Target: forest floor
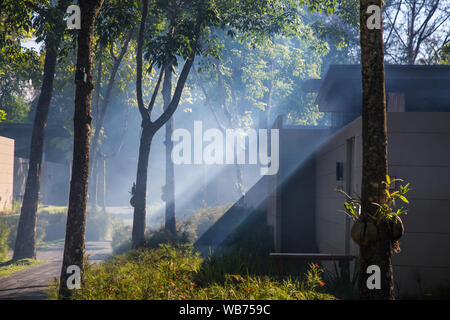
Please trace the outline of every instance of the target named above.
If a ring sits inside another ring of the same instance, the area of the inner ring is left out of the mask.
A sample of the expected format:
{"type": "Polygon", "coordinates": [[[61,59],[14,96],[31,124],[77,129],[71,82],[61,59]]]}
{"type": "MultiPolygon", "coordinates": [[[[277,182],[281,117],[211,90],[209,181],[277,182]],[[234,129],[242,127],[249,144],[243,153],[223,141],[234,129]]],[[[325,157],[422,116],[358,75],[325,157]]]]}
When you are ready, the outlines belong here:
{"type": "MultiPolygon", "coordinates": [[[[37,249],[37,260],[46,261],[46,263],[30,267],[11,274],[0,276],[0,300],[40,300],[47,299],[47,290],[49,285],[55,277],[59,279],[61,269],[64,243],[57,243],[47,248],[41,248],[37,249]]],[[[86,251],[89,256],[90,263],[97,263],[106,259],[111,253],[111,246],[109,241],[99,241],[97,242],[86,242],[86,251]]]]}

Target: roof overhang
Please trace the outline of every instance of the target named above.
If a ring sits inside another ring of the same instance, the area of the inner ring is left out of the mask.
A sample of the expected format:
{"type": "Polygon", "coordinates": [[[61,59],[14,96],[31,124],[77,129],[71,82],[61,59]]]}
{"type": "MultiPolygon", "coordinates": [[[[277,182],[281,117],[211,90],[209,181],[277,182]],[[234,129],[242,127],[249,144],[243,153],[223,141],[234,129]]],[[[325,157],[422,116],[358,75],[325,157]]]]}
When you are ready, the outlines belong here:
{"type": "MultiPolygon", "coordinates": [[[[319,110],[323,112],[339,112],[344,108],[348,111],[360,112],[362,101],[361,65],[353,65],[344,64],[340,65],[331,65],[325,77],[317,90],[318,94],[316,102],[319,106],[319,110]]],[[[445,93],[450,91],[450,66],[444,65],[434,65],[430,66],[418,65],[385,65],[386,92],[404,92],[413,90],[423,92],[440,92],[445,93]]]]}

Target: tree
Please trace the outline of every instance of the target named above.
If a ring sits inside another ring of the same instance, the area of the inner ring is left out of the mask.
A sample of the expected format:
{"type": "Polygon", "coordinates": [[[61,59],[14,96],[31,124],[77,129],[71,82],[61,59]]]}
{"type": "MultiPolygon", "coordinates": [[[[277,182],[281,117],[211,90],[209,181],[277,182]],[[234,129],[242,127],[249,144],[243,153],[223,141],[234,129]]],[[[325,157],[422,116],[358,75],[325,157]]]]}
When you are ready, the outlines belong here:
{"type": "MultiPolygon", "coordinates": [[[[269,127],[276,116],[276,112],[287,114],[286,119],[291,122],[313,124],[314,119],[320,117],[319,111],[314,109],[313,101],[305,99],[304,94],[301,90],[294,90],[307,78],[318,78],[320,74],[321,57],[326,53],[327,46],[325,42],[316,38],[310,27],[304,23],[302,20],[287,21],[285,30],[278,30],[276,34],[268,35],[263,43],[248,42],[246,35],[238,32],[231,38],[226,36],[224,32],[216,31],[216,36],[225,44],[219,61],[211,62],[212,67],[207,66],[201,69],[201,74],[196,73],[196,83],[205,97],[205,103],[212,113],[219,129],[225,134],[226,129],[241,129],[245,130],[253,126],[269,127]]],[[[242,165],[235,163],[235,187],[239,196],[245,195],[245,188],[242,176],[242,165]]],[[[300,16],[305,10],[298,11],[300,16]]]]}
{"type": "Polygon", "coordinates": [[[440,53],[441,59],[441,64],[448,65],[450,65],[450,43],[448,44],[442,48],[440,53]]]}
{"type": "Polygon", "coordinates": [[[97,34],[99,38],[97,44],[100,48],[96,54],[98,65],[98,73],[96,81],[95,114],[95,129],[91,149],[91,177],[92,187],[89,188],[92,202],[97,205],[96,195],[97,195],[97,164],[100,158],[100,152],[99,147],[101,140],[101,134],[110,101],[120,66],[128,50],[130,42],[135,32],[137,6],[135,1],[131,0],[125,1],[109,0],[104,5],[96,24],[97,34]],[[100,108],[100,92],[104,65],[112,64],[104,96],[100,108]],[[103,52],[106,48],[110,55],[108,60],[103,57],[103,52]],[[122,42],[116,50],[115,43],[118,40],[122,42]],[[118,50],[118,54],[114,51],[118,50]]]}
{"type": "Polygon", "coordinates": [[[42,79],[42,63],[40,55],[32,49],[23,48],[22,43],[32,36],[33,24],[33,17],[32,12],[29,7],[25,5],[26,1],[21,0],[15,1],[9,0],[5,0],[0,3],[0,121],[11,122],[26,122],[28,119],[29,107],[28,103],[33,99],[37,87],[39,87],[42,79]]]}
{"type": "Polygon", "coordinates": [[[92,118],[91,113],[92,93],[93,89],[92,72],[92,59],[94,28],[95,20],[104,0],[79,0],[79,4],[81,11],[81,29],[78,34],[78,43],[77,62],[75,79],[76,83],[74,120],[74,141],[72,175],[71,179],[68,210],[63,262],[60,279],[60,287],[59,292],[62,298],[70,298],[71,292],[67,286],[68,276],[68,267],[73,265],[78,267],[82,274],[84,267],[86,212],[89,170],[90,136],[92,118]]]}
{"type": "Polygon", "coordinates": [[[35,8],[45,22],[40,27],[51,31],[44,33],[46,51],[43,77],[41,90],[36,111],[33,128],[30,151],[29,166],[25,190],[18,227],[13,259],[15,260],[25,258],[36,258],[36,230],[37,210],[39,198],[40,182],[42,158],[44,147],[45,131],[51,99],[53,91],[53,84],[59,47],[62,38],[64,27],[63,17],[66,9],[70,1],[66,0],[60,0],[55,8],[51,7],[44,9],[40,7],[35,8]]]}
{"type": "Polygon", "coordinates": [[[387,58],[393,63],[414,64],[418,63],[425,64],[439,63],[439,58],[440,51],[446,44],[450,43],[450,4],[448,1],[436,0],[391,0],[386,2],[384,27],[385,29],[385,50],[387,58]]]}
{"type": "MultiPolygon", "coordinates": [[[[387,147],[386,107],[384,61],[383,40],[382,26],[369,29],[369,19],[382,19],[381,15],[373,17],[373,13],[368,7],[374,5],[382,9],[382,0],[360,0],[360,30],[363,96],[362,101],[362,139],[363,157],[361,203],[361,222],[367,226],[375,224],[372,217],[379,215],[378,208],[374,203],[383,204],[386,198],[382,182],[386,179],[388,164],[387,147]]],[[[393,273],[391,259],[391,238],[389,232],[389,222],[385,219],[377,219],[376,227],[376,235],[373,241],[359,244],[358,277],[360,299],[394,299],[394,290],[393,273]],[[367,273],[368,267],[374,265],[380,267],[381,289],[369,289],[366,282],[368,277],[367,273]]]]}
{"type": "MultiPolygon", "coordinates": [[[[163,3],[157,1],[152,3],[153,23],[153,29],[156,31],[158,24],[154,21],[167,21],[168,28],[162,28],[167,32],[160,32],[147,41],[147,51],[146,55],[152,67],[155,63],[161,68],[159,79],[155,88],[148,108],[144,107],[142,96],[142,85],[140,80],[142,76],[142,50],[144,45],[143,36],[145,29],[145,22],[148,12],[148,1],[144,2],[142,11],[141,24],[138,38],[137,61],[137,75],[136,86],[139,109],[142,119],[142,126],[136,182],[132,189],[132,198],[131,202],[134,207],[134,213],[132,243],[133,249],[140,246],[144,243],[145,221],[145,212],[148,157],[152,138],[161,125],[168,121],[177,107],[186,80],[195,57],[199,55],[220,57],[220,45],[213,35],[215,28],[230,29],[229,34],[233,34],[233,29],[239,30],[248,34],[249,39],[256,41],[260,38],[261,43],[266,39],[268,34],[286,29],[286,22],[296,18],[298,3],[284,0],[269,2],[262,0],[231,1],[227,0],[217,1],[196,0],[183,2],[171,1],[163,3]],[[165,68],[169,64],[178,62],[177,56],[182,57],[185,63],[179,77],[170,105],[156,121],[151,121],[150,117],[165,68]],[[175,16],[177,19],[168,19],[167,14],[175,16]]],[[[331,10],[330,1],[311,0],[299,2],[303,5],[311,5],[310,10],[327,9],[331,10]]]]}
{"type": "MultiPolygon", "coordinates": [[[[136,56],[137,63],[136,74],[136,91],[139,111],[142,119],[142,131],[140,141],[136,182],[133,192],[132,203],[134,210],[132,237],[132,249],[142,246],[144,242],[146,211],[146,198],[148,165],[151,142],[155,133],[171,118],[179,103],[183,89],[196,54],[198,54],[200,48],[196,45],[202,26],[199,18],[202,13],[196,1],[192,7],[182,7],[191,4],[182,3],[178,6],[175,2],[170,2],[176,12],[170,13],[178,15],[182,13],[188,17],[186,13],[194,14],[194,20],[184,19],[169,19],[172,23],[168,26],[169,34],[161,36],[152,34],[150,40],[147,55],[151,61],[151,65],[160,64],[160,73],[148,107],[144,106],[142,91],[142,63],[144,44],[144,37],[147,21],[149,1],[143,0],[142,9],[136,56]],[[183,56],[185,62],[181,72],[172,98],[162,114],[154,122],[150,119],[165,68],[176,61],[176,54],[183,56]]],[[[168,7],[159,8],[152,2],[153,14],[161,19],[161,13],[167,13],[168,7]]]]}

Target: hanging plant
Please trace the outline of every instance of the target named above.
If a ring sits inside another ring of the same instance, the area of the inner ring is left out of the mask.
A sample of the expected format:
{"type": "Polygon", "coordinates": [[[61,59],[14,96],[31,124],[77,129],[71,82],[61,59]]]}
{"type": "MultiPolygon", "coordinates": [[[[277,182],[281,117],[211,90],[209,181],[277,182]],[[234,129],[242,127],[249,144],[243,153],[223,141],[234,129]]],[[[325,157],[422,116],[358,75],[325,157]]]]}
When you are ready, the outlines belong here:
{"type": "Polygon", "coordinates": [[[396,201],[400,200],[406,204],[410,203],[404,195],[410,190],[408,182],[406,185],[400,185],[398,190],[390,192],[392,185],[398,181],[402,182],[402,179],[392,179],[386,174],[386,181],[382,181],[385,187],[384,191],[386,195],[384,202],[380,204],[373,202],[378,208],[377,212],[373,215],[367,214],[361,214],[361,203],[360,199],[353,198],[341,189],[337,189],[337,191],[344,194],[347,200],[344,202],[345,214],[349,216],[354,222],[351,231],[351,237],[359,246],[366,246],[372,244],[376,240],[378,232],[378,227],[382,224],[387,223],[390,236],[395,253],[399,251],[399,245],[398,241],[404,233],[404,226],[400,216],[408,213],[405,207],[396,208],[396,201]]]}

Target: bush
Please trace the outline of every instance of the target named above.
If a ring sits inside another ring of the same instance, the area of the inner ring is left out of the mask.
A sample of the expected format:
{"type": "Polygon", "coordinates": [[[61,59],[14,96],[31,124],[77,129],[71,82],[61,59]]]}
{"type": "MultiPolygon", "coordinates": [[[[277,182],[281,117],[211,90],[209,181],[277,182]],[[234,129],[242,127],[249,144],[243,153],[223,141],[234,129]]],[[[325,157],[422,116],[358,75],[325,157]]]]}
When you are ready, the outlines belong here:
{"type": "Polygon", "coordinates": [[[4,221],[0,221],[0,263],[7,260],[8,258],[8,254],[9,248],[8,241],[10,233],[10,228],[8,224],[4,221]]]}
{"type": "MultiPolygon", "coordinates": [[[[67,207],[47,206],[49,207],[39,207],[36,230],[36,240],[37,244],[44,241],[48,242],[63,239],[65,236],[67,216],[67,207]]],[[[109,215],[100,211],[89,209],[90,210],[87,214],[86,231],[86,241],[94,241],[103,240],[109,237],[111,232],[111,219],[109,215]]],[[[18,223],[20,215],[20,206],[15,206],[15,209],[6,213],[0,214],[0,224],[5,224],[9,230],[7,244],[7,250],[13,250],[15,243],[17,232],[18,223]]],[[[0,230],[0,239],[3,234],[0,230]]]]}
{"type": "Polygon", "coordinates": [[[186,221],[189,227],[189,231],[193,233],[194,240],[197,240],[202,235],[227,211],[231,208],[232,204],[219,206],[211,207],[207,207],[199,209],[195,211],[191,218],[186,221]]]}
{"type": "Polygon", "coordinates": [[[73,299],[100,299],[122,299],[126,300],[157,299],[288,299],[334,299],[333,296],[323,293],[315,286],[316,282],[321,280],[314,275],[310,284],[290,280],[278,282],[268,277],[258,277],[227,274],[223,283],[211,282],[204,280],[198,283],[194,280],[201,278],[201,266],[203,260],[198,253],[194,252],[191,245],[182,244],[174,245],[164,244],[155,249],[143,249],[129,252],[114,257],[100,264],[87,267],[84,276],[82,289],[74,291],[73,299]]]}
{"type": "MultiPolygon", "coordinates": [[[[193,240],[193,236],[191,232],[187,230],[186,225],[182,224],[178,229],[176,235],[168,231],[163,227],[156,229],[149,228],[146,233],[143,248],[148,249],[153,249],[157,248],[162,244],[169,244],[176,245],[191,244],[193,240]]],[[[113,227],[112,240],[113,254],[120,254],[130,250],[131,248],[131,233],[132,231],[131,226],[125,226],[120,222],[116,221],[113,227]]]]}
{"type": "Polygon", "coordinates": [[[114,253],[123,253],[131,249],[131,238],[132,230],[131,226],[125,226],[119,219],[114,219],[112,222],[112,237],[111,246],[114,253]]]}
{"type": "Polygon", "coordinates": [[[110,237],[112,232],[112,220],[109,214],[101,210],[94,209],[90,209],[87,213],[86,230],[86,237],[87,241],[95,241],[104,240],[110,237]]]}

